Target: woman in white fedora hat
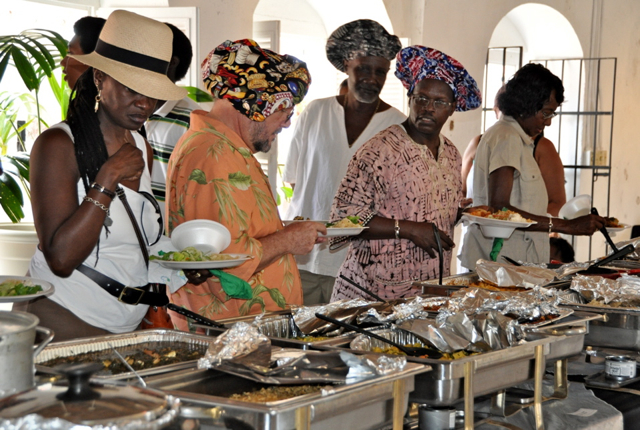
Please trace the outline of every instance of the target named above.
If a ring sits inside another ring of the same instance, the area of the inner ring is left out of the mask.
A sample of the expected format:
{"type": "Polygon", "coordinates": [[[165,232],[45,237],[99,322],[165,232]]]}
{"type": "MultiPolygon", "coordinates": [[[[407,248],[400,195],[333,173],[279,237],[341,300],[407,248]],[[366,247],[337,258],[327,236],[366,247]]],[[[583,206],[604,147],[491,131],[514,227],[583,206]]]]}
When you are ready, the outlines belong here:
{"type": "MultiPolygon", "coordinates": [[[[137,328],[150,305],[163,306],[167,297],[147,292],[148,282],[170,282],[170,272],[150,274],[147,261],[151,246],[161,238],[163,228],[156,201],[151,197],[150,172],[152,153],[148,143],[137,132],[152,113],[157,100],[171,100],[184,98],[186,91],[172,83],[166,75],[172,53],[172,31],[164,24],[130,12],[119,10],[110,14],[93,53],[71,57],[91,67],[78,80],[75,95],[70,102],[67,120],[48,129],[35,142],[31,156],[31,188],[34,218],[39,240],[38,250],[31,260],[30,276],[51,282],[56,289],[53,295],[29,303],[26,310],[37,315],[44,326],[54,329],[57,340],[133,331],[137,328]]],[[[187,280],[173,279],[182,284],[187,280]]]]}

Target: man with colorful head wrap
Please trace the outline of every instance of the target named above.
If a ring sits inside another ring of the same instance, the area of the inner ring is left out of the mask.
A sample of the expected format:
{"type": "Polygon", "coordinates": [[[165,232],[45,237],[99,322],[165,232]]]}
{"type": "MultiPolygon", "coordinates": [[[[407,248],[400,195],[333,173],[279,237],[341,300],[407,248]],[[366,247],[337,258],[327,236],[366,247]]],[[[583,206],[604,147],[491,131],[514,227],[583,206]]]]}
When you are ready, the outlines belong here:
{"type": "MultiPolygon", "coordinates": [[[[311,222],[295,223],[283,228],[267,178],[253,154],[259,151],[267,152],[277,134],[289,125],[294,106],[304,98],[311,80],[306,64],[293,57],[262,49],[253,40],[241,40],[234,42],[226,41],[211,52],[201,65],[205,86],[217,100],[209,112],[192,111],[190,128],[177,145],[170,159],[168,171],[168,232],[185,221],[196,219],[210,219],[225,225],[231,233],[231,244],[223,253],[246,254],[254,257],[239,266],[223,271],[249,282],[250,293],[235,296],[214,277],[199,285],[189,284],[171,294],[171,302],[213,319],[284,309],[287,305],[303,303],[300,279],[293,255],[308,253],[318,240],[318,232],[327,233],[323,224],[311,222]]],[[[172,313],[173,323],[182,330],[188,329],[185,318],[172,313]]],[[[209,271],[200,271],[199,276],[210,277],[209,271]]]]}
{"type": "MultiPolygon", "coordinates": [[[[481,106],[481,96],[475,81],[458,61],[437,50],[421,46],[412,46],[403,49],[397,54],[396,75],[408,90],[410,117],[402,124],[390,126],[363,145],[351,160],[333,203],[331,220],[337,220],[347,216],[359,216],[368,229],[351,241],[346,259],[338,273],[371,290],[382,298],[389,299],[413,295],[412,282],[438,278],[441,262],[443,277],[449,274],[454,224],[460,215],[460,204],[463,198],[461,176],[461,155],[453,144],[439,132],[454,111],[467,111],[481,106]],[[438,258],[438,238],[443,252],[442,262],[438,258]]],[[[331,300],[363,296],[358,290],[338,277],[331,300]]],[[[333,245],[348,238],[336,238],[333,245]]]]}
{"type": "MultiPolygon", "coordinates": [[[[345,24],[334,31],[327,41],[326,50],[329,61],[339,70],[348,74],[348,92],[344,95],[317,100],[310,103],[298,119],[284,171],[284,181],[291,183],[295,187],[292,200],[285,217],[290,219],[297,216],[318,220],[328,220],[333,198],[346,171],[349,160],[362,144],[392,124],[398,124],[406,119],[405,115],[379,98],[392,60],[401,48],[399,39],[385,30],[379,23],[369,20],[358,20],[345,24]]],[[[346,255],[346,248],[330,252],[327,246],[314,247],[309,255],[297,257],[298,266],[301,272],[305,304],[327,303],[330,299],[337,272],[346,255]]]]}

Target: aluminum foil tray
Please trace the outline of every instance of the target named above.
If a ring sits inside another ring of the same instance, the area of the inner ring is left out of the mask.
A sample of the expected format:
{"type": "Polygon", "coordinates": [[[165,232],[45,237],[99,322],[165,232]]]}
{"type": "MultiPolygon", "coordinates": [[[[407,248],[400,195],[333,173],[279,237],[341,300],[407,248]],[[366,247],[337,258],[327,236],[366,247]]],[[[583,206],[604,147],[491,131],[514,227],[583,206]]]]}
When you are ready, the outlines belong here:
{"type": "MultiPolygon", "coordinates": [[[[494,393],[534,378],[534,354],[536,346],[544,345],[545,358],[550,361],[559,359],[568,353],[572,355],[580,352],[582,345],[580,336],[548,336],[540,335],[527,343],[501,350],[484,353],[453,360],[407,357],[408,361],[429,364],[433,371],[416,376],[416,388],[410,397],[410,401],[435,406],[450,406],[464,399],[464,367],[467,362],[473,362],[475,367],[473,393],[474,397],[494,393]],[[564,343],[566,347],[560,348],[564,343]]],[[[390,329],[375,331],[382,336],[398,342],[414,343],[418,339],[403,332],[390,329]]],[[[375,339],[371,339],[371,347],[379,345],[375,339]]]]}
{"type": "MultiPolygon", "coordinates": [[[[417,375],[429,370],[429,367],[416,363],[407,363],[404,371],[351,384],[328,386],[320,392],[275,402],[265,403],[254,403],[232,400],[228,398],[231,394],[257,390],[264,386],[255,382],[212,370],[187,370],[151,377],[146,380],[148,387],[160,389],[180,398],[183,404],[183,414],[189,414],[190,407],[207,408],[208,417],[216,416],[235,425],[226,428],[265,430],[291,430],[305,428],[334,430],[339,429],[361,430],[378,429],[395,421],[401,423],[408,406],[410,392],[414,390],[414,380],[417,375]]],[[[196,415],[192,418],[208,418],[196,415]]]]}
{"type": "MultiPolygon", "coordinates": [[[[296,327],[291,313],[280,313],[263,316],[257,325],[259,332],[272,339],[272,345],[284,347],[290,347],[306,349],[313,347],[321,347],[330,345],[348,343],[355,335],[352,333],[331,337],[328,339],[315,341],[296,339],[294,338],[305,336],[296,327]]],[[[251,316],[241,317],[219,321],[227,327],[231,327],[237,322],[241,322],[253,323],[256,318],[256,314],[251,316]]],[[[200,325],[195,326],[199,328],[205,329],[205,333],[212,335],[218,335],[224,331],[224,329],[217,328],[200,325]]]]}
{"type": "MultiPolygon", "coordinates": [[[[209,336],[199,335],[179,331],[164,329],[152,329],[123,334],[117,334],[52,343],[48,346],[36,357],[35,362],[38,371],[45,373],[56,373],[51,369],[40,364],[53,359],[87,353],[108,354],[112,352],[112,346],[121,353],[144,348],[155,349],[166,347],[184,348],[190,351],[197,350],[204,354],[209,346],[215,339],[209,336]]],[[[141,376],[146,376],[160,374],[190,367],[195,367],[196,359],[183,362],[136,371],[141,376]]],[[[96,373],[93,377],[97,379],[124,380],[136,378],[134,372],[124,372],[113,375],[96,373]]]]}

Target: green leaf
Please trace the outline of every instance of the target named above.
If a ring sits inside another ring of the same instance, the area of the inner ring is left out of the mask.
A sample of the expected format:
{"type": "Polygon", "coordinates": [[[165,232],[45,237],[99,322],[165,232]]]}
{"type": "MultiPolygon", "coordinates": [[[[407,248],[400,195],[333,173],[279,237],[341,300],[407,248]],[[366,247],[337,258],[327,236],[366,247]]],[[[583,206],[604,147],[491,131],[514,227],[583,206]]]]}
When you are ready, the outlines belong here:
{"type": "Polygon", "coordinates": [[[3,76],[7,67],[10,57],[8,52],[4,52],[3,55],[0,60],[0,81],[2,81],[3,76]]]}
{"type": "Polygon", "coordinates": [[[201,185],[206,185],[207,183],[206,176],[204,172],[202,170],[198,169],[194,169],[191,173],[188,179],[188,180],[192,180],[196,182],[201,185]]]}
{"type": "Polygon", "coordinates": [[[285,309],[286,305],[286,301],[284,297],[280,291],[276,288],[272,288],[268,290],[272,300],[276,303],[276,305],[283,309],[285,309]]]}
{"type": "Polygon", "coordinates": [[[33,39],[27,39],[27,41],[21,40],[16,40],[16,43],[21,45],[31,56],[36,62],[47,76],[51,75],[52,71],[56,66],[55,62],[53,58],[48,52],[45,46],[33,39]],[[37,46],[41,51],[35,48],[28,42],[30,42],[37,46]]]}
{"type": "Polygon", "coordinates": [[[254,298],[267,291],[268,291],[268,288],[265,286],[261,284],[252,289],[252,297],[254,297],[254,298]]]}
{"type": "Polygon", "coordinates": [[[184,86],[183,88],[187,89],[188,94],[187,94],[189,98],[198,103],[207,102],[213,102],[214,100],[210,93],[204,91],[199,88],[191,86],[184,86]]]}
{"type": "Polygon", "coordinates": [[[282,188],[281,186],[281,190],[284,194],[286,200],[290,200],[292,198],[293,194],[293,189],[290,187],[283,186],[282,188]]]}
{"type": "Polygon", "coordinates": [[[241,147],[242,148],[238,148],[238,152],[245,158],[251,158],[252,156],[252,155],[251,151],[247,148],[241,147]]]}
{"type": "Polygon", "coordinates": [[[239,189],[243,191],[248,190],[251,184],[251,177],[240,172],[235,172],[237,173],[232,173],[228,175],[228,179],[230,184],[239,189]]]}
{"type": "Polygon", "coordinates": [[[33,91],[39,87],[39,82],[36,75],[35,71],[32,65],[27,58],[16,45],[11,50],[11,54],[15,65],[17,69],[29,91],[33,91]]]}
{"type": "MultiPolygon", "coordinates": [[[[13,155],[3,157],[3,162],[5,166],[9,165],[14,166],[17,172],[16,175],[22,177],[28,182],[30,173],[30,157],[28,153],[21,152],[13,155]]],[[[22,194],[20,191],[20,195],[22,194]]]]}
{"type": "Polygon", "coordinates": [[[22,192],[19,185],[12,176],[4,172],[0,177],[0,204],[10,220],[14,223],[18,222],[25,217],[22,209],[23,203],[22,192]]]}

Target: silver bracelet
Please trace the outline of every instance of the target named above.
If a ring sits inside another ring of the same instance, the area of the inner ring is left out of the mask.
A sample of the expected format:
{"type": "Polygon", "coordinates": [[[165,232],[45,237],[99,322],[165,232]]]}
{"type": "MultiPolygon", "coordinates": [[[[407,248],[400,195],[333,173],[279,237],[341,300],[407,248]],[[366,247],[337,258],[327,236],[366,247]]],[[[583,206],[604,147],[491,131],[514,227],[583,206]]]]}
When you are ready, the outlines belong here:
{"type": "Polygon", "coordinates": [[[395,238],[396,240],[400,239],[400,231],[399,220],[397,219],[395,219],[394,230],[395,234],[395,238]]]}
{"type": "Polygon", "coordinates": [[[98,201],[93,199],[92,198],[88,196],[84,196],[83,199],[85,201],[93,203],[93,204],[101,209],[106,212],[107,216],[111,215],[110,214],[109,208],[98,201]]]}

